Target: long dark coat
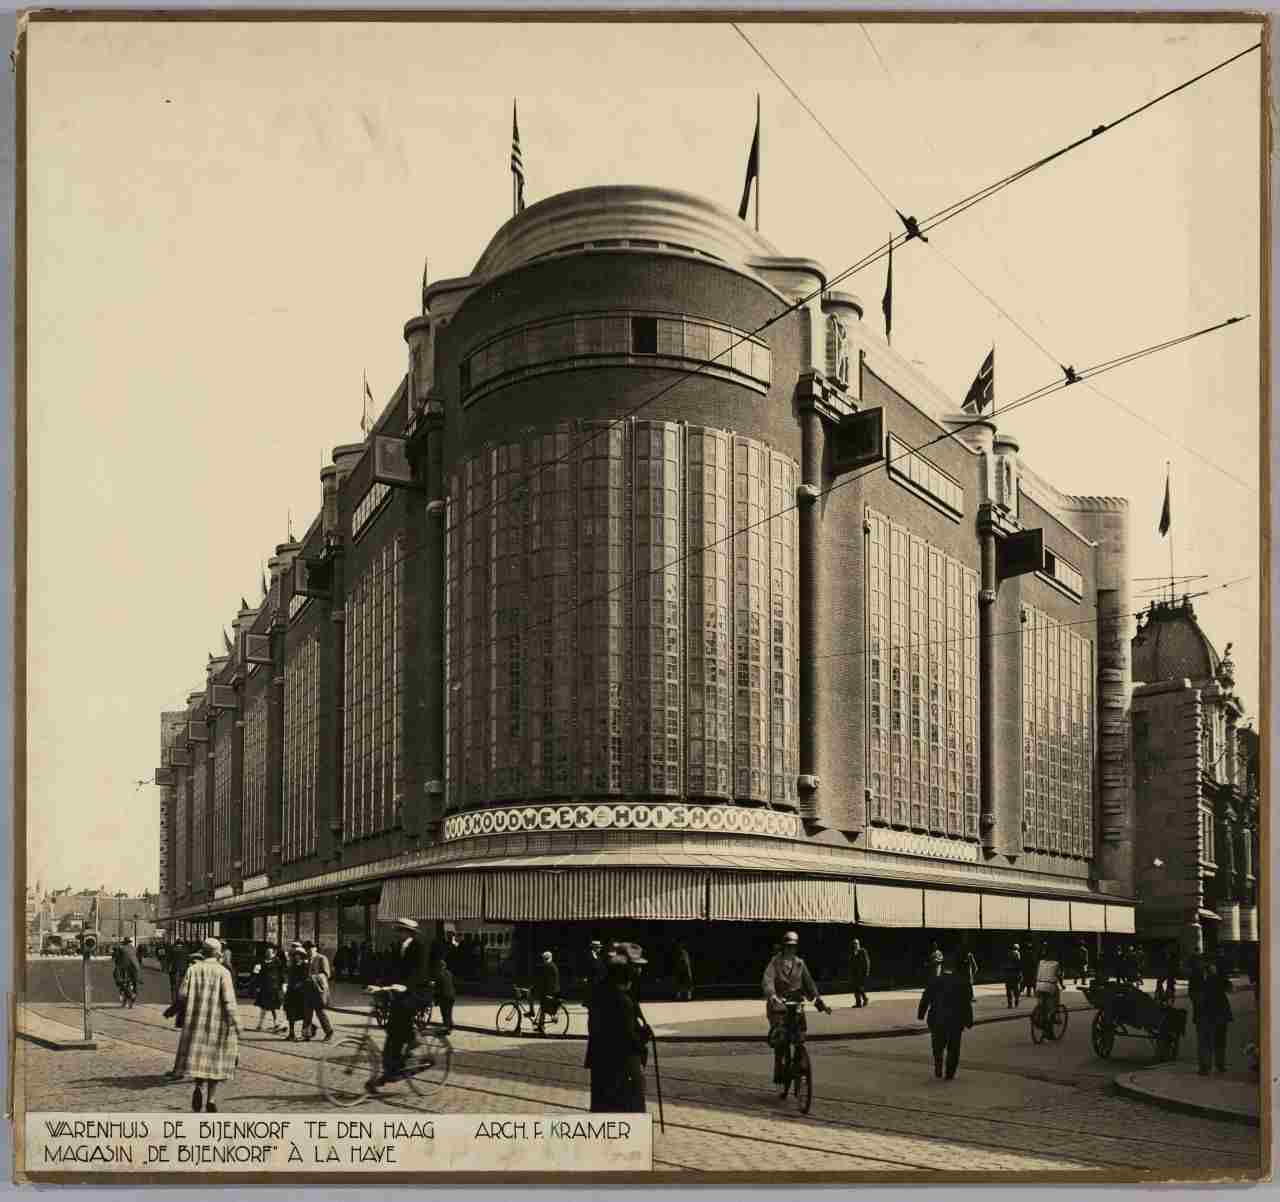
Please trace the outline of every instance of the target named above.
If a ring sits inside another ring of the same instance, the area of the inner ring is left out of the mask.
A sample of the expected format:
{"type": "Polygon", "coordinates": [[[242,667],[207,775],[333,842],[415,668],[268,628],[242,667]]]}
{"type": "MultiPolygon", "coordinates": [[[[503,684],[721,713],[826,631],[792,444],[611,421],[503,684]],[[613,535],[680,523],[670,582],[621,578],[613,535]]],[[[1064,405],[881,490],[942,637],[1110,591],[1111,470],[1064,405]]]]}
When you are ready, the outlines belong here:
{"type": "Polygon", "coordinates": [[[624,985],[612,980],[601,983],[595,990],[589,1016],[587,1052],[585,1066],[590,1069],[591,1091],[590,1111],[600,1113],[645,1113],[644,1054],[647,1044],[648,1034],[640,1019],[636,1003],[624,985]]]}
{"type": "Polygon", "coordinates": [[[284,975],[284,963],[279,957],[274,957],[270,960],[263,960],[255,977],[254,999],[257,1006],[262,1011],[278,1011],[282,1006],[282,994],[284,975]]]}
{"type": "Polygon", "coordinates": [[[294,961],[291,957],[286,972],[287,989],[284,998],[284,1006],[286,1017],[290,1023],[305,1021],[307,1016],[306,993],[309,980],[309,966],[306,960],[294,961]]]}

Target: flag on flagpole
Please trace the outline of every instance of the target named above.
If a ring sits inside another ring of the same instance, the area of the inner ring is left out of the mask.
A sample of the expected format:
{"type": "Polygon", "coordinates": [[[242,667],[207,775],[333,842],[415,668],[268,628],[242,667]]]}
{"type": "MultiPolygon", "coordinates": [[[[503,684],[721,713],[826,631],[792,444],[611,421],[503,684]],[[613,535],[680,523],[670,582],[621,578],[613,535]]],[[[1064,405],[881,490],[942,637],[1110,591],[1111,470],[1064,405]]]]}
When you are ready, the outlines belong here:
{"type": "Polygon", "coordinates": [[[225,650],[226,654],[231,654],[233,649],[231,640],[224,627],[222,632],[225,650]]]}
{"type": "Polygon", "coordinates": [[[984,360],[967,393],[962,407],[966,412],[981,413],[985,407],[993,403],[994,395],[994,345],[984,360]]]}
{"type": "Polygon", "coordinates": [[[744,188],[738,214],[740,219],[746,220],[748,211],[753,180],[756,184],[757,194],[757,230],[758,228],[759,158],[760,140],[760,128],[759,97],[757,97],[757,118],[747,166],[744,188]]]}
{"type": "Polygon", "coordinates": [[[263,569],[262,576],[262,598],[265,602],[269,592],[268,579],[266,571],[263,569]]]}
{"type": "Polygon", "coordinates": [[[893,248],[893,240],[891,235],[888,245],[888,261],[886,285],[882,301],[882,308],[884,316],[886,342],[891,342],[892,312],[893,266],[892,252],[893,248]]]}
{"type": "Polygon", "coordinates": [[[1159,532],[1162,537],[1166,536],[1171,527],[1171,514],[1170,483],[1168,471],[1166,477],[1166,485],[1159,525],[1159,532]]]}
{"type": "Polygon", "coordinates": [[[373,421],[371,414],[371,407],[373,403],[373,398],[367,378],[367,373],[363,373],[363,385],[364,393],[361,426],[362,432],[367,435],[372,431],[373,421]]]}
{"type": "Polygon", "coordinates": [[[513,215],[517,215],[525,209],[524,190],[525,181],[518,125],[517,102],[513,100],[513,125],[511,155],[511,169],[513,176],[513,215]]]}

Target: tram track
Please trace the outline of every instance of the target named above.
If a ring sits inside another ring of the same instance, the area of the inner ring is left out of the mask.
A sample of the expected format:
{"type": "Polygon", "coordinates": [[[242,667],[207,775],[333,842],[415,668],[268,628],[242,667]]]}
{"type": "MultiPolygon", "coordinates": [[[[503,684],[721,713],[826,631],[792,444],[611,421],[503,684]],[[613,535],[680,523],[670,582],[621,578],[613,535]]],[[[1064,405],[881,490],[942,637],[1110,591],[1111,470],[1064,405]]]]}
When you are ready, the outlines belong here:
{"type": "MultiPolygon", "coordinates": [[[[882,1121],[860,1121],[837,1117],[780,1113],[774,1090],[729,1077],[693,1077],[669,1068],[663,1073],[664,1101],[762,1118],[785,1119],[826,1131],[863,1132],[870,1135],[1066,1160],[1134,1171],[1159,1171],[1148,1161],[1174,1149],[1182,1157],[1199,1151],[1218,1160],[1231,1159],[1223,1168],[1254,1163],[1256,1159],[1224,1149],[1155,1138],[1143,1138],[1144,1158],[1116,1157],[1114,1151],[1134,1145],[1133,1136],[1054,1124],[1051,1115],[1031,1119],[909,1106],[857,1097],[837,1099],[840,1103],[885,1116],[882,1121]],[[1046,1137],[1104,1143],[1109,1155],[1042,1148],[1046,1137]],[[959,1122],[987,1129],[966,1134],[940,1135],[915,1129],[922,1125],[936,1132],[959,1122]],[[1010,1127],[1029,1136],[1026,1146],[1011,1146],[1006,1135],[1010,1127]],[[735,1104],[725,1105],[726,1096],[733,1096],[735,1104]]],[[[517,1082],[567,1088],[586,1089],[586,1070],[563,1060],[525,1053],[513,1048],[490,1052],[465,1046],[454,1050],[455,1074],[464,1078],[476,1075],[465,1070],[466,1060],[479,1061],[491,1075],[512,1079],[513,1090],[496,1089],[451,1079],[448,1086],[473,1095],[498,1097],[581,1112],[585,1107],[533,1097],[520,1091],[517,1082]]],[[[937,1172],[937,1164],[885,1158],[818,1144],[779,1140],[786,1147],[890,1165],[896,1170],[937,1172]]],[[[743,1134],[718,1126],[672,1119],[667,1126],[728,1139],[770,1143],[771,1136],[743,1134]]],[[[315,1064],[317,1057],[287,1047],[263,1046],[262,1041],[245,1040],[244,1050],[315,1064]]],[[[129,1012],[106,1011],[114,1021],[157,1032],[155,1025],[129,1012]]],[[[252,1067],[249,1071],[297,1083],[310,1084],[309,1078],[284,1075],[252,1067]]],[[[112,1036],[120,1041],[155,1051],[166,1050],[144,1040],[112,1036]]],[[[387,1098],[383,1099],[400,1109],[417,1109],[387,1098]]]]}

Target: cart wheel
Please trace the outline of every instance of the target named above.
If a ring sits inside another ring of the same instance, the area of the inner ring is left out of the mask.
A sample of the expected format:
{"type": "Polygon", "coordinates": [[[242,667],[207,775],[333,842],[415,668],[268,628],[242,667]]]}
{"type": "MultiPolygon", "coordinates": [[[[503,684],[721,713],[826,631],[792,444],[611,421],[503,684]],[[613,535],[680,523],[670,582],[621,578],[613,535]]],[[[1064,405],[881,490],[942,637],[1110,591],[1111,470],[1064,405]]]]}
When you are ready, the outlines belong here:
{"type": "Polygon", "coordinates": [[[1093,1020],[1091,1032],[1092,1043],[1095,1053],[1101,1058],[1106,1059],[1110,1057],[1114,1046],[1115,1036],[1115,1026],[1108,1021],[1104,1013],[1098,1012],[1093,1020]]]}
{"type": "Polygon", "coordinates": [[[1052,1019],[1051,1038],[1055,1041],[1060,1040],[1064,1035],[1068,1025],[1068,1019],[1069,1013],[1063,1005],[1059,1004],[1055,1009],[1052,1019]]]}

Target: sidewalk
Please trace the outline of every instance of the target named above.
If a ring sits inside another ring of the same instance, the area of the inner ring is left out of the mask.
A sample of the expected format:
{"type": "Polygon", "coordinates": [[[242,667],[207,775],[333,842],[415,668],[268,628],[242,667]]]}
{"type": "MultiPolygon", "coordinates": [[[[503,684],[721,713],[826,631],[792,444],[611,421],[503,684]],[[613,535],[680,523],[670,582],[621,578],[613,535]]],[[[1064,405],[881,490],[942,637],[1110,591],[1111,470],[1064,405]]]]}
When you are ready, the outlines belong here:
{"type": "Polygon", "coordinates": [[[52,1050],[95,1050],[99,1045],[98,1039],[85,1041],[82,1027],[74,1027],[50,1020],[32,1012],[27,1007],[19,1005],[17,1015],[18,1034],[52,1050]]]}
{"type": "Polygon", "coordinates": [[[1250,1072],[1244,1062],[1243,1044],[1258,1040],[1258,1017],[1253,991],[1238,980],[1232,996],[1234,1019],[1229,1028],[1227,1057],[1228,1071],[1199,1075],[1195,1052],[1196,1028],[1189,1023],[1183,1044],[1190,1043],[1190,1056],[1177,1062],[1120,1074],[1115,1081],[1116,1087],[1122,1092],[1163,1107],[1258,1126],[1262,1087],[1259,1078],[1250,1072]]]}
{"type": "MultiPolygon", "coordinates": [[[[764,1041],[767,1031],[763,998],[713,999],[685,1002],[645,1001],[642,990],[641,1003],[646,1017],[657,1035],[672,1043],[726,1040],[764,1041]]],[[[927,1026],[915,1017],[923,988],[871,992],[866,1008],[853,1009],[853,994],[823,995],[834,1011],[828,1017],[811,1008],[807,1012],[809,1040],[865,1039],[922,1033],[927,1026]]],[[[981,984],[976,987],[975,1023],[1028,1020],[1033,1003],[1024,998],[1020,1007],[1008,1009],[1003,985],[981,984]]],[[[456,1028],[493,1032],[500,999],[458,999],[453,1016],[456,1028]]],[[[331,1009],[364,1014],[369,1002],[359,985],[340,982],[332,986],[331,1009]]],[[[570,1002],[571,1025],[569,1038],[585,1038],[586,1018],[582,1005],[570,1002]]],[[[1082,993],[1072,985],[1064,989],[1063,1000],[1070,1010],[1090,1009],[1082,993]]]]}

